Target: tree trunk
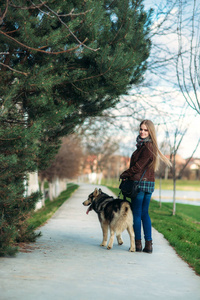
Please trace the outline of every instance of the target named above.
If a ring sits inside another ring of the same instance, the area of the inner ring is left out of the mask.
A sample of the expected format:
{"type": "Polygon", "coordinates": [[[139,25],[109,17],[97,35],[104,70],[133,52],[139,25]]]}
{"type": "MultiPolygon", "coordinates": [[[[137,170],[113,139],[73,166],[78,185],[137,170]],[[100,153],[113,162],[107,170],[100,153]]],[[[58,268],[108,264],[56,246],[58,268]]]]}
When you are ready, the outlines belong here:
{"type": "MultiPolygon", "coordinates": [[[[39,171],[34,171],[36,172],[29,173],[28,180],[28,186],[27,193],[29,197],[32,194],[30,193],[38,192],[39,190],[38,172],[39,171]]],[[[35,210],[37,210],[41,208],[42,206],[42,200],[40,199],[39,198],[36,204],[35,210]]]]}
{"type": "Polygon", "coordinates": [[[159,199],[160,209],[162,205],[161,199],[161,195],[162,183],[162,179],[160,176],[159,185],[159,199]]]}
{"type": "Polygon", "coordinates": [[[173,181],[173,217],[175,215],[176,211],[176,178],[174,178],[173,181]]]}
{"type": "Polygon", "coordinates": [[[173,167],[173,216],[175,216],[176,210],[176,165],[175,156],[174,154],[173,167]]]}
{"type": "Polygon", "coordinates": [[[169,167],[166,166],[165,171],[165,179],[168,179],[169,167]]]}
{"type": "Polygon", "coordinates": [[[42,199],[42,206],[45,206],[45,195],[44,184],[44,180],[41,181],[41,187],[42,197],[41,201],[42,199]]]}
{"type": "Polygon", "coordinates": [[[54,184],[53,182],[49,182],[49,197],[50,201],[53,201],[55,197],[54,184]]]}

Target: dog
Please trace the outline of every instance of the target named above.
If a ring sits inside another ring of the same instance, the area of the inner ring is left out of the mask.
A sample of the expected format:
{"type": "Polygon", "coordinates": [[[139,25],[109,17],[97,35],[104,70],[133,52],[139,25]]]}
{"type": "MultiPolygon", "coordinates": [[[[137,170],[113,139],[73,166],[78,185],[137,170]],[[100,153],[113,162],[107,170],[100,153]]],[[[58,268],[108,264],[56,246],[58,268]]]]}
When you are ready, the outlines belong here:
{"type": "Polygon", "coordinates": [[[112,249],[114,240],[115,232],[119,246],[123,244],[123,241],[121,237],[121,233],[126,229],[128,231],[130,238],[130,247],[129,252],[135,252],[135,237],[133,227],[133,217],[130,205],[128,201],[120,199],[116,199],[102,192],[102,190],[95,188],[94,192],[89,195],[87,200],[82,203],[85,206],[89,206],[86,213],[88,214],[93,209],[98,215],[99,220],[101,225],[103,236],[103,240],[101,244],[102,247],[106,247],[107,243],[108,233],[108,227],[110,230],[110,237],[107,249],[112,249]]]}

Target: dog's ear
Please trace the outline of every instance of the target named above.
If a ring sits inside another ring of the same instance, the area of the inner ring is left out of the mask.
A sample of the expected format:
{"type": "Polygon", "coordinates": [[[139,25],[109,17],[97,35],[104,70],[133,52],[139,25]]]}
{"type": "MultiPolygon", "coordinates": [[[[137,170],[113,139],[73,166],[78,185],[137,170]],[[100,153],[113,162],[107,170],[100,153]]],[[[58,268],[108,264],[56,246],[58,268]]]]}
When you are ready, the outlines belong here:
{"type": "Polygon", "coordinates": [[[99,194],[103,193],[102,192],[101,188],[100,190],[99,188],[99,194]]]}
{"type": "Polygon", "coordinates": [[[97,188],[95,188],[93,195],[95,197],[97,197],[99,193],[97,188]]]}

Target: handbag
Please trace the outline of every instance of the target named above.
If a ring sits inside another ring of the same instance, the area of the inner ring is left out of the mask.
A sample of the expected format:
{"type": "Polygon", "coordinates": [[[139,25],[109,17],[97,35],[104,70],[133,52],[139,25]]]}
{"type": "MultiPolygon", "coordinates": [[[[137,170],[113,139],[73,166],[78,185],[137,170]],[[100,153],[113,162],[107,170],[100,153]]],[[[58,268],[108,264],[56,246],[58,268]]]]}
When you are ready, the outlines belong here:
{"type": "Polygon", "coordinates": [[[119,186],[120,192],[119,197],[121,193],[123,194],[124,198],[124,199],[129,198],[133,198],[137,195],[139,187],[139,185],[146,171],[147,170],[145,170],[142,175],[138,183],[134,181],[129,179],[123,180],[121,182],[119,186]]]}

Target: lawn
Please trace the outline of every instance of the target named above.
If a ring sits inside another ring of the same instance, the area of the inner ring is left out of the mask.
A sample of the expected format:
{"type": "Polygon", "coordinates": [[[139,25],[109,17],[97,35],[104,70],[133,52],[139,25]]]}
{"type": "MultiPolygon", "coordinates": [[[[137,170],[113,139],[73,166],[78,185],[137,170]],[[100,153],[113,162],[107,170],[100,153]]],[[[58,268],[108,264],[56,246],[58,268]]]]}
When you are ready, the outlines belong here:
{"type": "MultiPolygon", "coordinates": [[[[196,180],[177,180],[176,183],[176,188],[177,190],[186,191],[200,191],[200,181],[196,180]]],[[[172,179],[170,179],[166,180],[162,179],[161,184],[162,189],[165,190],[173,190],[173,183],[172,179]]],[[[159,189],[159,184],[160,180],[156,180],[155,183],[155,188],[158,189],[159,189]]]]}
{"type": "Polygon", "coordinates": [[[176,209],[176,215],[172,216],[173,203],[163,203],[161,209],[157,201],[152,200],[150,206],[150,214],[152,222],[152,226],[165,236],[164,237],[168,240],[170,244],[183,259],[200,275],[200,206],[189,205],[183,204],[177,204],[176,209]]]}
{"type": "MultiPolygon", "coordinates": [[[[177,190],[188,191],[200,191],[200,181],[196,180],[177,180],[176,183],[176,188],[177,190]]],[[[120,181],[117,179],[103,179],[102,181],[102,185],[106,185],[111,186],[117,188],[119,185],[120,181]]],[[[164,180],[163,178],[161,182],[162,186],[162,189],[165,190],[173,190],[173,183],[172,179],[164,180]]],[[[155,188],[158,189],[159,189],[160,180],[158,179],[156,179],[155,184],[155,188]]]]}
{"type": "MultiPolygon", "coordinates": [[[[200,206],[189,205],[183,204],[176,204],[176,215],[174,216],[172,215],[173,203],[162,203],[162,207],[160,208],[159,204],[156,200],[152,200],[150,206],[150,214],[152,222],[152,226],[157,230],[164,235],[164,237],[168,240],[170,244],[176,251],[179,256],[184,260],[194,269],[196,273],[200,275],[200,206]]],[[[119,194],[119,188],[107,187],[111,190],[117,195],[119,194]]]]}

